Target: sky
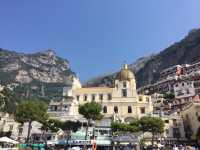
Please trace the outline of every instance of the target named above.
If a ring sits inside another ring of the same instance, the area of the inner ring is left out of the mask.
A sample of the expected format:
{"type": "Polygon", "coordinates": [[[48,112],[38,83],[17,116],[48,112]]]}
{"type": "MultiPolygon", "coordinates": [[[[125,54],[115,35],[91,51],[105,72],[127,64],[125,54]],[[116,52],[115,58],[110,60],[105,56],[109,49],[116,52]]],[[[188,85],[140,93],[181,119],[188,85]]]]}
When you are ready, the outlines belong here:
{"type": "Polygon", "coordinates": [[[49,49],[54,49],[58,56],[68,59],[72,70],[76,72],[81,81],[85,81],[94,77],[119,70],[124,62],[131,63],[140,57],[147,56],[153,53],[157,53],[167,47],[185,37],[191,29],[200,28],[200,0],[13,0],[0,0],[0,47],[5,49],[14,50],[18,52],[31,53],[37,52],[49,49]]]}

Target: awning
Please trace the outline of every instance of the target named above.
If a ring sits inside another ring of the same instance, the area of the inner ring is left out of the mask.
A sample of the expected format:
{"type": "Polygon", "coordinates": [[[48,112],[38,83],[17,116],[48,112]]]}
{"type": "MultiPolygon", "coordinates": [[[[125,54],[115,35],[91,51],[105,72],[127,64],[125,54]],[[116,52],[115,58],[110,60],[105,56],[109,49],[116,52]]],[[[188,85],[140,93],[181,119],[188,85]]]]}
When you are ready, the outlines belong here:
{"type": "Polygon", "coordinates": [[[126,142],[131,143],[138,143],[139,141],[139,134],[119,134],[121,135],[114,136],[112,139],[113,142],[128,143],[126,142]]]}
{"type": "Polygon", "coordinates": [[[96,140],[97,147],[98,145],[101,146],[110,146],[111,144],[111,140],[96,140]]]}
{"type": "Polygon", "coordinates": [[[13,144],[17,144],[20,143],[7,137],[1,137],[0,140],[0,142],[9,143],[13,144]]]}

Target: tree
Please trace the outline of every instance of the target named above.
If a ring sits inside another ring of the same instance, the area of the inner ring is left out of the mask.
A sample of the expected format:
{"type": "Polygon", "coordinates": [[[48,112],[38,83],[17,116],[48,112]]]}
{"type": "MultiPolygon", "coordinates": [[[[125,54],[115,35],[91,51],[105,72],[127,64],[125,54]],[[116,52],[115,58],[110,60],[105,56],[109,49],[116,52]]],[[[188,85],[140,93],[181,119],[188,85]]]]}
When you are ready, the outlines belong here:
{"type": "Polygon", "coordinates": [[[78,122],[70,121],[71,120],[63,122],[61,124],[61,128],[65,133],[65,137],[67,140],[67,145],[68,143],[68,142],[71,136],[71,132],[76,132],[81,126],[81,122],[77,121],[78,122]]]}
{"type": "Polygon", "coordinates": [[[47,111],[47,107],[45,103],[39,101],[35,101],[27,100],[29,101],[24,101],[20,104],[17,107],[15,114],[15,120],[23,124],[23,123],[28,122],[28,132],[26,141],[28,144],[30,135],[31,129],[31,125],[33,121],[37,121],[41,123],[45,123],[43,122],[48,119],[47,111]]]}
{"type": "Polygon", "coordinates": [[[5,103],[6,98],[7,100],[7,93],[5,93],[5,89],[4,89],[0,91],[0,111],[4,111],[5,103]]]}
{"type": "Polygon", "coordinates": [[[8,88],[4,87],[3,90],[0,91],[0,111],[5,112],[10,114],[14,114],[15,110],[16,112],[16,107],[20,100],[20,98],[14,94],[15,93],[8,88]]]}
{"type": "Polygon", "coordinates": [[[135,132],[139,132],[140,130],[138,121],[136,121],[129,123],[129,124],[117,122],[112,122],[111,125],[111,129],[113,133],[113,134],[117,134],[122,132],[123,133],[130,132],[134,133],[135,132]]]}
{"type": "Polygon", "coordinates": [[[49,120],[45,120],[42,122],[42,126],[41,129],[43,132],[42,136],[45,144],[47,150],[47,140],[46,133],[50,130],[52,132],[57,132],[60,128],[62,123],[58,120],[51,119],[49,120]]]}
{"type": "Polygon", "coordinates": [[[144,116],[146,117],[142,117],[139,122],[141,131],[146,132],[151,132],[152,134],[152,146],[154,143],[155,135],[162,133],[164,130],[164,121],[162,119],[155,117],[150,117],[144,116]]]}
{"type": "Polygon", "coordinates": [[[163,98],[169,100],[171,100],[175,98],[175,97],[174,93],[164,93],[163,98]]]}
{"type": "Polygon", "coordinates": [[[101,106],[100,104],[93,101],[91,102],[89,102],[82,105],[79,105],[79,109],[78,110],[80,114],[84,116],[84,118],[88,119],[87,120],[87,122],[86,131],[85,140],[87,140],[88,129],[89,125],[93,119],[93,121],[97,120],[101,120],[103,116],[102,114],[101,116],[101,106]]]}

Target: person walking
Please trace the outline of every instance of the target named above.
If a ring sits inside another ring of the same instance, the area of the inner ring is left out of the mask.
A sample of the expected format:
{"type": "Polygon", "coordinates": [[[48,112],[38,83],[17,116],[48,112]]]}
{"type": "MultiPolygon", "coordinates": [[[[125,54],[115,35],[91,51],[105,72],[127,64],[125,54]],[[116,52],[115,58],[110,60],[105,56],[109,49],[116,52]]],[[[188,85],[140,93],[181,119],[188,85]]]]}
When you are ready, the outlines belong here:
{"type": "Polygon", "coordinates": [[[173,150],[179,150],[177,146],[175,145],[174,144],[173,150]]]}

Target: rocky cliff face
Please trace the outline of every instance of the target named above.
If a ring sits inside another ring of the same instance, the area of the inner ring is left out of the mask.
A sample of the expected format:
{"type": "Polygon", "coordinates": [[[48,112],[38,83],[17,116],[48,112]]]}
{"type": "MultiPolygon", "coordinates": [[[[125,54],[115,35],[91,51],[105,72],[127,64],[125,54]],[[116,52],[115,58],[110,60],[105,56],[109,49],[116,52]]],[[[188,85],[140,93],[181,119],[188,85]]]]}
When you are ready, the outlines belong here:
{"type": "Polygon", "coordinates": [[[190,32],[184,39],[179,42],[176,43],[162,51],[147,62],[145,66],[138,71],[137,76],[138,82],[140,87],[141,86],[148,84],[153,83],[159,78],[159,75],[162,70],[174,65],[181,64],[194,63],[200,61],[200,29],[195,29],[190,32]]]}
{"type": "Polygon", "coordinates": [[[51,98],[51,95],[63,95],[60,93],[58,94],[59,90],[61,92],[63,86],[71,84],[71,76],[75,74],[71,70],[69,66],[69,62],[68,61],[57,56],[54,51],[50,50],[32,54],[16,53],[16,52],[0,49],[0,85],[15,85],[14,90],[19,90],[20,92],[16,92],[16,94],[20,94],[20,96],[24,96],[28,97],[30,96],[34,96],[38,97],[39,96],[49,98],[51,98]],[[55,93],[50,93],[50,91],[53,92],[55,93]]]}
{"type": "MultiPolygon", "coordinates": [[[[192,63],[199,61],[200,61],[200,29],[194,29],[182,40],[165,49],[159,53],[155,55],[149,56],[151,57],[146,57],[139,59],[134,63],[129,65],[131,69],[135,72],[137,81],[137,87],[140,87],[148,84],[153,83],[158,80],[160,72],[164,69],[165,69],[171,66],[179,64],[192,63]]],[[[115,74],[111,74],[106,76],[100,77],[96,79],[88,81],[85,86],[91,86],[96,85],[94,86],[103,85],[101,86],[113,84],[112,83],[112,82],[115,76],[115,74]]]]}

